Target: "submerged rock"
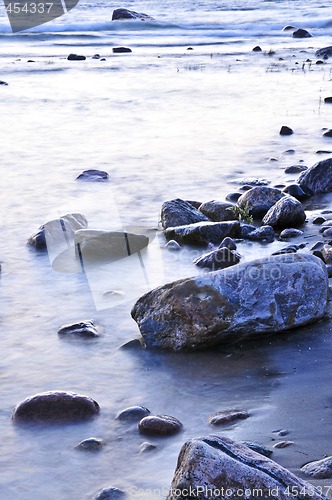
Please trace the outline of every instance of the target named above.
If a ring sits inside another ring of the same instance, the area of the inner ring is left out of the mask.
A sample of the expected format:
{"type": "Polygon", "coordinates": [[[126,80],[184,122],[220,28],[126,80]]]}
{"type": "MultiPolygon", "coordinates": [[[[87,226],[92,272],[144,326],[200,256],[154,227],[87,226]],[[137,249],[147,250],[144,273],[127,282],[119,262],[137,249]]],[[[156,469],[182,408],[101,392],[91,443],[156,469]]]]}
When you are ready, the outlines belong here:
{"type": "Polygon", "coordinates": [[[77,323],[65,325],[60,328],[58,332],[59,335],[71,335],[85,337],[98,337],[99,334],[95,325],[92,320],[86,320],[77,323]]]}
{"type": "Polygon", "coordinates": [[[122,490],[118,488],[114,487],[109,487],[102,489],[94,498],[94,500],[118,500],[123,499],[127,496],[125,492],[122,490]]]}
{"type": "Polygon", "coordinates": [[[305,29],[299,28],[293,32],[293,38],[307,38],[312,37],[312,34],[305,29]]]}
{"type": "Polygon", "coordinates": [[[308,167],[304,165],[300,164],[295,164],[297,165],[292,165],[288,167],[285,168],[285,173],[290,174],[299,173],[304,171],[307,170],[308,167]]]}
{"type": "Polygon", "coordinates": [[[71,53],[71,54],[68,55],[67,60],[72,61],[81,61],[86,60],[86,56],[82,55],[79,55],[71,53]]]}
{"type": "Polygon", "coordinates": [[[329,47],[326,47],[319,49],[315,52],[316,57],[320,58],[327,59],[331,56],[332,56],[332,46],[327,46],[329,47]]]}
{"type": "Polygon", "coordinates": [[[202,268],[207,268],[213,270],[223,269],[234,265],[239,263],[241,256],[237,252],[226,247],[221,247],[206,254],[194,260],[194,264],[202,268]]]}
{"type": "Polygon", "coordinates": [[[164,229],[166,229],[170,227],[174,227],[191,224],[199,222],[210,221],[210,219],[201,212],[190,203],[179,198],[163,202],[161,210],[161,222],[164,229]]]}
{"type": "Polygon", "coordinates": [[[230,268],[187,279],[182,279],[159,287],[142,296],[135,304],[131,313],[138,326],[148,348],[158,348],[174,350],[192,350],[214,346],[228,341],[255,335],[259,333],[283,331],[314,322],[324,316],[327,302],[328,282],[326,267],[321,260],[309,254],[286,254],[239,264],[230,268]]]}
{"type": "Polygon", "coordinates": [[[109,174],[105,171],[103,171],[95,169],[84,170],[81,174],[78,175],[77,180],[92,181],[96,181],[98,182],[103,181],[107,181],[109,178],[109,174]]]}
{"type": "Polygon", "coordinates": [[[232,209],[235,207],[232,203],[212,200],[204,203],[199,207],[199,210],[212,221],[217,222],[235,220],[239,219],[238,218],[232,209]]]}
{"type": "Polygon", "coordinates": [[[264,225],[252,231],[251,231],[247,234],[246,239],[253,241],[260,241],[268,243],[273,242],[275,237],[275,233],[273,227],[270,225],[264,225]]]}
{"type": "Polygon", "coordinates": [[[237,420],[247,419],[249,417],[249,413],[246,411],[235,409],[229,409],[222,411],[218,412],[209,418],[209,424],[212,425],[223,425],[231,423],[237,420]]]}
{"type": "Polygon", "coordinates": [[[67,214],[62,216],[58,219],[54,219],[43,224],[28,240],[27,244],[39,250],[43,250],[47,248],[47,246],[56,247],[63,245],[67,249],[69,240],[73,239],[74,235],[77,230],[87,228],[88,223],[86,218],[83,214],[77,213],[67,214]]]}
{"type": "Polygon", "coordinates": [[[237,221],[230,221],[226,222],[203,222],[180,226],[174,227],[169,227],[165,232],[166,239],[172,239],[180,243],[205,246],[209,243],[217,245],[226,237],[236,237],[240,228],[240,223],[237,221]]]}
{"type": "Polygon", "coordinates": [[[251,500],[257,499],[258,493],[260,498],[267,499],[272,495],[280,500],[289,500],[289,491],[301,491],[301,497],[316,500],[328,500],[325,496],[319,494],[312,485],[297,477],[277,463],[266,457],[252,450],[243,444],[224,437],[209,435],[209,436],[191,439],[184,444],[179,455],[177,465],[167,500],[182,500],[188,497],[187,493],[192,490],[201,500],[210,498],[209,492],[214,491],[214,498],[237,500],[244,498],[251,500]]]}
{"type": "Polygon", "coordinates": [[[144,13],[140,13],[130,10],[123,8],[118,8],[113,11],[112,17],[112,21],[117,20],[133,20],[150,21],[154,21],[156,20],[152,17],[144,13]]]}
{"type": "Polygon", "coordinates": [[[292,129],[290,127],[286,126],[282,126],[280,130],[279,134],[283,136],[288,136],[293,134],[294,133],[292,129]]]}
{"type": "Polygon", "coordinates": [[[99,406],[96,401],[89,397],[71,392],[57,391],[50,391],[34,395],[26,399],[17,405],[13,412],[12,417],[16,422],[57,423],[79,421],[89,419],[99,413],[99,406]]]}
{"type": "Polygon", "coordinates": [[[332,456],[329,456],[320,460],[311,462],[303,466],[300,470],[305,474],[317,479],[325,479],[332,478],[332,456]]]}
{"type": "Polygon", "coordinates": [[[166,415],[157,415],[155,416],[148,416],[143,418],[139,423],[138,427],[140,432],[144,434],[153,435],[158,435],[162,436],[174,434],[179,432],[182,428],[182,424],[179,420],[174,417],[166,415]]]}
{"type": "Polygon", "coordinates": [[[278,189],[262,186],[257,186],[245,192],[238,200],[238,204],[241,209],[248,210],[249,214],[256,218],[260,218],[264,216],[269,209],[280,199],[286,195],[278,189]]]}
{"type": "Polygon", "coordinates": [[[287,239],[297,237],[303,235],[303,231],[300,230],[295,228],[287,228],[282,231],[279,236],[280,236],[281,239],[287,239]]]}
{"type": "Polygon", "coordinates": [[[75,446],[75,448],[79,450],[90,451],[96,451],[100,450],[103,446],[104,444],[103,440],[94,437],[90,437],[90,438],[85,439],[75,446]]]}
{"type": "Polygon", "coordinates": [[[269,210],[266,214],[263,219],[263,224],[269,225],[275,228],[284,228],[298,226],[302,225],[305,221],[306,217],[302,204],[296,199],[290,196],[286,196],[281,199],[273,206],[269,210]]]}
{"type": "Polygon", "coordinates": [[[328,158],[330,159],[323,160],[315,164],[307,170],[300,175],[298,179],[298,183],[304,191],[310,190],[313,194],[331,192],[332,190],[332,158],[328,158]]]}
{"type": "Polygon", "coordinates": [[[309,198],[313,193],[308,194],[310,193],[304,191],[298,184],[292,184],[284,188],[283,192],[295,198],[300,201],[303,201],[309,198]]]}
{"type": "Polygon", "coordinates": [[[130,53],[133,51],[130,48],[126,47],[113,47],[112,50],[113,53],[130,53]]]}
{"type": "Polygon", "coordinates": [[[119,413],[116,418],[117,419],[121,421],[127,421],[134,422],[139,421],[150,414],[150,410],[148,408],[141,406],[133,406],[127,408],[119,413]]]}
{"type": "Polygon", "coordinates": [[[232,238],[228,237],[227,237],[223,239],[219,247],[220,248],[227,248],[230,250],[236,250],[237,248],[237,246],[235,242],[232,238]]]}

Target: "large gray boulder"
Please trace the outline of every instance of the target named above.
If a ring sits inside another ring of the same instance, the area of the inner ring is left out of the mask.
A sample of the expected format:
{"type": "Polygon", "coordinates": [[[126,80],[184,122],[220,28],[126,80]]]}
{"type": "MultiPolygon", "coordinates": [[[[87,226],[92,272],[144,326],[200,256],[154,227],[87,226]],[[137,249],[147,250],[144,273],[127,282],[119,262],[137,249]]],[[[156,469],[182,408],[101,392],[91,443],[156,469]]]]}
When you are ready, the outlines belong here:
{"type": "Polygon", "coordinates": [[[151,291],[140,298],[132,308],[132,317],[137,322],[147,347],[174,350],[191,350],[214,346],[230,340],[252,336],[259,333],[284,331],[316,321],[324,316],[327,302],[328,284],[326,266],[320,259],[310,254],[285,254],[243,263],[229,268],[166,284],[151,291]]]}
{"type": "Polygon", "coordinates": [[[174,227],[170,227],[165,231],[165,235],[168,240],[174,240],[180,243],[206,246],[209,242],[218,246],[225,237],[237,237],[240,231],[240,225],[239,221],[226,221],[224,222],[204,222],[174,227]]]}
{"type": "Polygon", "coordinates": [[[172,200],[165,201],[162,206],[161,213],[161,222],[164,229],[177,226],[186,225],[199,222],[210,221],[210,219],[190,203],[181,199],[177,198],[172,200]]]}
{"type": "Polygon", "coordinates": [[[279,200],[276,204],[272,206],[266,214],[263,219],[263,224],[271,226],[275,228],[290,228],[300,226],[305,222],[306,216],[302,205],[300,201],[293,197],[289,196],[285,196],[279,200]]]}
{"type": "Polygon", "coordinates": [[[247,191],[238,199],[238,203],[239,207],[245,210],[248,210],[249,214],[253,216],[258,218],[263,217],[270,208],[280,199],[286,195],[278,189],[262,186],[257,186],[247,191]]]}
{"type": "Polygon", "coordinates": [[[258,453],[241,443],[235,442],[228,438],[212,435],[205,437],[190,439],[183,446],[179,455],[177,465],[167,500],[184,500],[188,498],[199,498],[199,500],[216,499],[238,500],[242,498],[249,500],[278,498],[280,500],[289,500],[290,497],[317,500],[327,500],[327,497],[321,494],[309,483],[299,478],[272,460],[258,453]]]}
{"type": "Polygon", "coordinates": [[[236,214],[233,209],[236,208],[231,202],[211,200],[200,205],[199,210],[212,221],[217,222],[233,220],[237,220],[239,218],[236,214]]]}
{"type": "Polygon", "coordinates": [[[323,160],[315,164],[300,175],[297,182],[304,191],[308,192],[312,192],[312,194],[332,192],[332,158],[328,158],[330,159],[323,160]]]}

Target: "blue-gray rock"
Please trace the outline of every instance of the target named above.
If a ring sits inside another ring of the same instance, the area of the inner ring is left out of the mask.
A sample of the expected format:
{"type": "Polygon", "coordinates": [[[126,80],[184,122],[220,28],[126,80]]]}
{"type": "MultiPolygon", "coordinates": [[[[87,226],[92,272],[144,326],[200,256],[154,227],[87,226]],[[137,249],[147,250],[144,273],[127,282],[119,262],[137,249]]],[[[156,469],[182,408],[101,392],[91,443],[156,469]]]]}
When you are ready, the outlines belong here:
{"type": "Polygon", "coordinates": [[[332,158],[328,158],[330,159],[323,160],[315,164],[307,170],[300,175],[298,179],[298,183],[303,190],[305,191],[309,189],[313,194],[331,192],[332,190],[332,158]]]}
{"type": "Polygon", "coordinates": [[[238,192],[234,192],[227,194],[226,199],[226,200],[232,203],[236,203],[239,198],[240,198],[242,194],[238,192]]]}
{"type": "Polygon", "coordinates": [[[199,210],[212,221],[217,222],[235,220],[239,219],[238,218],[233,210],[234,206],[233,203],[213,200],[203,203],[199,208],[199,210]]]}
{"type": "Polygon", "coordinates": [[[304,465],[301,469],[302,472],[316,479],[325,479],[332,478],[332,456],[329,456],[320,460],[314,461],[304,465]]]}
{"type": "Polygon", "coordinates": [[[253,442],[249,441],[242,441],[242,445],[243,444],[255,452],[260,454],[266,457],[270,457],[273,453],[273,451],[258,443],[253,442]]]}
{"type": "Polygon", "coordinates": [[[133,20],[150,21],[154,21],[156,20],[152,17],[144,13],[140,13],[123,8],[118,8],[113,11],[112,17],[112,21],[119,20],[133,20]]]}
{"type": "Polygon", "coordinates": [[[263,217],[270,208],[279,200],[286,195],[278,189],[268,187],[264,186],[257,186],[247,191],[238,199],[238,203],[239,207],[243,209],[248,210],[250,214],[255,218],[259,218],[263,217]]]}
{"type": "Polygon", "coordinates": [[[225,248],[225,247],[230,249],[231,250],[236,250],[237,248],[237,246],[235,242],[232,238],[228,237],[225,237],[220,244],[219,248],[225,248]]]}
{"type": "Polygon", "coordinates": [[[290,196],[286,196],[279,200],[276,204],[272,206],[266,214],[263,219],[263,224],[271,226],[275,228],[283,228],[300,226],[305,222],[306,216],[301,203],[296,199],[290,196]]]}
{"type": "Polygon", "coordinates": [[[320,58],[327,59],[331,56],[332,56],[332,46],[327,46],[329,47],[326,47],[319,49],[315,52],[316,57],[320,58]]]}
{"type": "Polygon", "coordinates": [[[123,499],[127,496],[125,492],[122,490],[118,488],[114,487],[109,487],[102,489],[94,498],[94,500],[118,500],[123,499]]]}
{"type": "Polygon", "coordinates": [[[303,201],[309,198],[313,195],[313,193],[308,191],[306,192],[297,184],[292,184],[283,189],[284,193],[288,194],[293,197],[300,201],[303,201]]]}
{"type": "Polygon", "coordinates": [[[96,182],[103,182],[108,180],[109,178],[109,174],[105,171],[94,169],[84,170],[81,174],[80,173],[76,179],[77,180],[89,181],[96,182]]]}
{"type": "Polygon", "coordinates": [[[226,268],[234,265],[239,263],[241,256],[237,252],[226,247],[222,247],[201,256],[194,260],[194,264],[202,268],[207,268],[213,271],[226,268]]]}
{"type": "Polygon", "coordinates": [[[272,253],[272,255],[281,255],[289,253],[295,253],[300,249],[305,247],[305,244],[302,244],[298,245],[290,245],[286,247],[280,249],[272,253]]]}
{"type": "Polygon", "coordinates": [[[239,238],[247,239],[248,235],[255,231],[256,229],[256,227],[250,224],[241,224],[240,230],[239,233],[239,238]]]}
{"type": "Polygon", "coordinates": [[[169,240],[165,246],[166,249],[170,251],[177,251],[181,249],[181,247],[178,242],[177,242],[174,240],[169,240]]]}
{"type": "Polygon", "coordinates": [[[260,241],[264,242],[269,243],[273,242],[275,237],[275,232],[272,226],[268,225],[264,225],[252,231],[250,231],[245,238],[251,241],[260,241]]]}
{"type": "Polygon", "coordinates": [[[133,51],[130,48],[126,47],[113,47],[112,50],[113,53],[130,53],[133,51]]]}
{"type": "Polygon", "coordinates": [[[292,128],[291,128],[287,126],[282,126],[280,130],[279,134],[283,136],[288,136],[293,134],[294,133],[292,128]]]}
{"type": "Polygon", "coordinates": [[[295,164],[297,165],[292,165],[288,167],[285,168],[284,172],[288,174],[290,174],[299,173],[304,171],[307,170],[308,167],[304,165],[300,164],[295,164]]]}
{"type": "Polygon", "coordinates": [[[227,222],[202,222],[186,225],[174,227],[170,227],[165,230],[165,235],[168,240],[174,240],[180,243],[205,246],[209,243],[217,245],[226,237],[237,237],[240,227],[240,223],[237,221],[229,221],[227,222]]]}
{"type": "Polygon", "coordinates": [[[295,228],[287,228],[282,231],[279,236],[282,239],[287,239],[297,237],[303,235],[303,231],[300,230],[295,228]]]}
{"type": "Polygon", "coordinates": [[[143,434],[163,436],[170,435],[177,433],[182,429],[182,424],[179,420],[172,416],[164,415],[153,415],[142,418],[138,425],[139,432],[143,434]]]}
{"type": "Polygon", "coordinates": [[[327,500],[327,497],[320,493],[314,486],[299,478],[272,460],[252,450],[243,444],[224,437],[213,435],[191,439],[183,445],[179,455],[176,468],[169,492],[166,500],[181,500],[187,497],[185,492],[193,491],[200,500],[210,498],[209,491],[218,492],[216,499],[225,499],[238,500],[243,497],[249,500],[254,500],[258,497],[268,500],[272,495],[281,500],[289,500],[289,491],[301,491],[297,498],[317,500],[327,500]]]}
{"type": "Polygon", "coordinates": [[[74,447],[79,450],[90,451],[99,451],[104,445],[104,444],[103,440],[94,437],[90,437],[81,441],[78,445],[74,447]]]}
{"type": "Polygon", "coordinates": [[[214,426],[230,424],[238,420],[241,420],[249,418],[249,414],[248,412],[244,410],[234,409],[230,409],[226,410],[220,411],[209,417],[209,424],[214,426]]]}
{"type": "Polygon", "coordinates": [[[71,324],[65,325],[60,328],[58,332],[59,335],[71,335],[83,337],[87,338],[91,338],[98,337],[99,335],[97,328],[92,320],[85,320],[80,322],[71,324]]]}
{"type": "Polygon", "coordinates": [[[67,60],[72,61],[81,61],[86,60],[86,56],[82,55],[79,55],[71,53],[71,54],[68,55],[67,60]]]}
{"type": "Polygon", "coordinates": [[[305,29],[299,28],[293,32],[293,38],[307,38],[312,37],[312,34],[305,29]]]}
{"type": "Polygon", "coordinates": [[[116,418],[117,419],[121,421],[126,421],[135,422],[139,421],[150,414],[150,410],[147,407],[139,406],[135,406],[129,407],[119,413],[116,418]]]}
{"type": "Polygon", "coordinates": [[[174,227],[191,224],[199,222],[210,221],[210,219],[197,209],[190,203],[181,199],[172,199],[164,202],[161,209],[161,222],[164,229],[166,229],[170,227],[174,227]]]}
{"type": "Polygon", "coordinates": [[[29,239],[27,243],[38,250],[44,250],[48,246],[51,248],[68,248],[68,244],[74,237],[74,235],[77,230],[87,228],[88,223],[86,218],[83,214],[77,213],[67,214],[62,216],[58,219],[51,220],[43,224],[29,239]]]}
{"type": "Polygon", "coordinates": [[[142,296],[135,304],[131,313],[133,318],[137,323],[144,340],[146,347],[173,350],[192,350],[210,347],[265,332],[275,332],[292,329],[321,319],[324,315],[327,303],[328,281],[326,267],[321,260],[310,254],[299,253],[275,256],[239,264],[235,266],[191,278],[183,279],[161,286],[142,296]]]}
{"type": "Polygon", "coordinates": [[[91,418],[99,413],[99,406],[96,401],[89,397],[71,392],[57,391],[50,391],[48,392],[40,393],[26,399],[17,405],[13,412],[12,417],[15,422],[55,423],[69,422],[86,420],[91,418]]]}

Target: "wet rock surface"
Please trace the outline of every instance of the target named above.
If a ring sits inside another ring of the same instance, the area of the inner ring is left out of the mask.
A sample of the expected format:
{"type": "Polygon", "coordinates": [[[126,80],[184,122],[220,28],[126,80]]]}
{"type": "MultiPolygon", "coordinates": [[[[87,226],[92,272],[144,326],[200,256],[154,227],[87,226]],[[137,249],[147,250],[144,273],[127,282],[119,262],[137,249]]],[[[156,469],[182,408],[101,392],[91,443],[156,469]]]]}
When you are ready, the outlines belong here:
{"type": "Polygon", "coordinates": [[[116,419],[121,420],[119,421],[135,422],[139,421],[150,414],[150,410],[147,407],[139,406],[135,406],[129,407],[122,411],[117,415],[116,419]]]}
{"type": "Polygon", "coordinates": [[[171,227],[193,224],[198,222],[209,221],[210,219],[201,212],[190,203],[179,198],[173,200],[165,201],[162,206],[161,211],[161,222],[164,229],[171,227]]]}
{"type": "Polygon", "coordinates": [[[298,183],[304,191],[310,190],[314,194],[332,192],[332,158],[328,158],[330,159],[323,160],[315,164],[307,170],[300,175],[298,179],[298,183]]]}
{"type": "Polygon", "coordinates": [[[118,500],[123,499],[127,497],[126,493],[122,490],[118,488],[114,487],[109,487],[102,489],[94,498],[94,500],[118,500]]]}
{"type": "Polygon", "coordinates": [[[223,269],[234,265],[239,263],[241,256],[237,252],[226,247],[221,247],[206,254],[194,260],[194,264],[202,268],[207,268],[213,270],[223,269]]]}
{"type": "Polygon", "coordinates": [[[268,187],[264,186],[257,186],[245,192],[238,200],[238,204],[240,208],[245,209],[255,218],[259,218],[263,217],[270,208],[280,199],[286,195],[278,189],[268,187]]]}
{"type": "Polygon", "coordinates": [[[232,423],[238,420],[246,419],[249,417],[249,413],[247,411],[236,409],[227,409],[229,410],[220,411],[216,413],[209,418],[209,424],[213,426],[223,425],[227,424],[232,423]]]}
{"type": "Polygon", "coordinates": [[[303,472],[307,475],[312,477],[316,479],[323,479],[332,478],[332,456],[330,456],[320,460],[314,461],[307,464],[302,467],[301,470],[303,472]]]}
{"type": "Polygon", "coordinates": [[[96,438],[92,437],[84,440],[79,443],[75,448],[79,450],[88,451],[97,451],[101,449],[104,445],[104,444],[103,440],[96,438]]]}
{"type": "Polygon", "coordinates": [[[228,202],[218,201],[213,200],[203,203],[198,209],[213,222],[219,222],[232,220],[236,220],[237,217],[233,210],[234,206],[232,203],[228,202]]]}
{"type": "Polygon", "coordinates": [[[94,169],[84,170],[81,174],[78,175],[77,180],[85,181],[98,182],[103,182],[108,180],[109,178],[109,174],[105,171],[94,169]]]}
{"type": "Polygon", "coordinates": [[[59,329],[58,333],[60,336],[64,335],[72,335],[81,337],[90,338],[98,337],[99,335],[97,328],[92,320],[86,320],[81,322],[65,325],[59,329]]]}
{"type": "Polygon", "coordinates": [[[272,206],[266,214],[263,219],[263,224],[269,225],[275,228],[286,228],[300,226],[303,224],[306,218],[306,215],[303,209],[302,203],[290,196],[286,196],[279,200],[276,204],[272,206]]]}
{"type": "Polygon", "coordinates": [[[152,415],[143,418],[139,423],[138,426],[140,433],[148,435],[163,436],[175,434],[179,432],[182,428],[182,424],[179,420],[172,416],[164,415],[152,415]]]}
{"type": "Polygon", "coordinates": [[[113,11],[112,17],[112,21],[119,20],[133,20],[150,21],[154,21],[154,18],[144,13],[140,13],[130,10],[123,8],[118,8],[113,11]]]}
{"type": "Polygon", "coordinates": [[[172,239],[180,243],[203,246],[205,246],[211,243],[218,246],[225,237],[237,237],[240,227],[240,223],[237,221],[229,221],[227,222],[202,222],[186,225],[174,227],[169,227],[165,232],[166,239],[170,240],[172,239]]]}

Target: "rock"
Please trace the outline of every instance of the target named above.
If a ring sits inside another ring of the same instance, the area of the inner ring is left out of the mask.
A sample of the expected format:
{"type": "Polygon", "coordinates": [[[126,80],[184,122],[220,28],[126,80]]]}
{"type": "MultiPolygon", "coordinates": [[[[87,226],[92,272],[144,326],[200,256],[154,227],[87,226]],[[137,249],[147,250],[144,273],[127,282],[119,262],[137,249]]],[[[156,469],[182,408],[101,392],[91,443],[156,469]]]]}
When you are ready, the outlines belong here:
{"type": "Polygon", "coordinates": [[[260,241],[268,243],[273,242],[275,237],[275,233],[273,228],[269,225],[264,225],[252,231],[247,234],[246,239],[253,241],[260,241]]]}
{"type": "Polygon", "coordinates": [[[307,38],[312,37],[312,33],[311,35],[307,30],[300,28],[293,32],[293,38],[307,38]]]}
{"type": "Polygon", "coordinates": [[[229,237],[227,237],[223,239],[219,247],[220,248],[227,248],[230,250],[236,250],[237,248],[235,241],[231,238],[229,237]]]}
{"type": "Polygon", "coordinates": [[[158,447],[154,444],[149,442],[143,442],[140,447],[140,453],[144,453],[152,451],[156,449],[158,447]]]}
{"type": "Polygon", "coordinates": [[[165,246],[166,249],[170,251],[177,251],[181,249],[181,247],[178,242],[177,242],[174,240],[169,240],[165,246]]]}
{"type": "Polygon", "coordinates": [[[125,498],[127,496],[125,492],[115,487],[109,487],[102,489],[94,498],[94,500],[117,500],[125,498]]]}
{"type": "Polygon", "coordinates": [[[252,50],[252,51],[257,52],[262,52],[262,50],[260,46],[255,46],[252,50]]]}
{"type": "Polygon", "coordinates": [[[275,332],[287,330],[313,322],[324,317],[327,300],[328,283],[326,267],[321,260],[310,254],[292,254],[275,256],[244,263],[222,270],[191,278],[183,279],[159,287],[142,296],[136,303],[131,312],[133,318],[137,323],[147,347],[174,350],[192,350],[214,346],[236,339],[240,339],[266,332],[275,332]]]}
{"type": "Polygon", "coordinates": [[[249,234],[250,234],[255,231],[256,231],[256,227],[250,224],[241,224],[239,236],[239,238],[243,239],[247,239],[249,234]]]}
{"type": "Polygon", "coordinates": [[[201,201],[193,200],[184,200],[188,203],[194,207],[194,208],[199,209],[199,208],[202,204],[202,202],[201,201]]]}
{"type": "Polygon", "coordinates": [[[284,172],[288,174],[292,174],[302,172],[306,170],[307,170],[308,167],[304,165],[298,164],[297,165],[293,165],[285,168],[284,172]]]}
{"type": "Polygon", "coordinates": [[[226,247],[221,247],[206,254],[201,256],[194,260],[194,264],[202,268],[207,268],[213,270],[223,269],[234,265],[239,263],[241,256],[237,252],[226,247]]]}
{"type": "Polygon", "coordinates": [[[0,80],[0,85],[3,86],[8,86],[8,83],[4,81],[0,80]]]}
{"type": "Polygon", "coordinates": [[[325,97],[324,100],[325,103],[332,103],[332,97],[328,96],[330,97],[325,97]]]}
{"type": "Polygon", "coordinates": [[[292,441],[281,441],[273,445],[273,449],[274,448],[280,449],[285,448],[290,446],[295,443],[292,441]]]}
{"type": "Polygon", "coordinates": [[[240,208],[248,210],[250,215],[251,215],[255,218],[259,218],[263,217],[270,208],[285,195],[278,189],[263,186],[255,187],[241,195],[241,196],[238,200],[238,204],[240,208]]]}
{"type": "Polygon", "coordinates": [[[315,64],[318,65],[323,65],[324,63],[325,62],[321,60],[317,60],[315,64]]]}
{"type": "Polygon", "coordinates": [[[325,229],[322,234],[323,234],[323,237],[327,238],[331,238],[332,236],[332,227],[328,227],[330,228],[325,229]]]}
{"type": "Polygon", "coordinates": [[[279,436],[285,436],[289,434],[289,431],[285,429],[279,429],[275,431],[272,431],[277,434],[279,436]]]}
{"type": "Polygon", "coordinates": [[[306,171],[301,174],[298,179],[298,183],[304,191],[310,190],[313,194],[331,192],[332,190],[332,158],[328,158],[330,159],[323,160],[315,164],[306,171]]]}
{"type": "Polygon", "coordinates": [[[300,201],[303,201],[309,198],[312,194],[313,193],[309,194],[302,189],[298,184],[292,184],[284,188],[283,192],[295,198],[300,201]]]}
{"type": "Polygon", "coordinates": [[[233,222],[230,221],[226,222],[203,222],[174,227],[170,227],[165,231],[165,235],[168,240],[172,239],[180,243],[196,245],[202,245],[204,246],[210,243],[217,245],[226,237],[236,237],[240,228],[240,224],[237,220],[233,222]]]}
{"type": "Polygon", "coordinates": [[[331,154],[332,152],[331,150],[318,150],[317,149],[316,154],[331,154]]]}
{"type": "Polygon", "coordinates": [[[99,334],[95,325],[92,320],[86,320],[77,323],[65,325],[60,328],[58,332],[59,335],[72,335],[84,337],[98,337],[99,334]]]}
{"type": "Polygon", "coordinates": [[[242,194],[243,193],[234,192],[233,193],[229,193],[226,197],[226,200],[233,203],[236,203],[238,199],[239,199],[242,194]]]}
{"type": "Polygon", "coordinates": [[[332,246],[330,245],[324,245],[322,249],[321,250],[322,257],[325,264],[330,265],[332,264],[332,246]]]}
{"type": "Polygon", "coordinates": [[[320,225],[324,223],[327,219],[325,217],[319,216],[313,219],[312,223],[316,225],[320,225]]]}
{"type": "Polygon", "coordinates": [[[129,48],[125,47],[113,47],[112,50],[113,53],[130,53],[133,51],[129,48]]]}
{"type": "Polygon", "coordinates": [[[43,250],[47,248],[47,246],[54,247],[64,245],[64,249],[68,247],[68,241],[73,238],[76,230],[86,228],[88,224],[85,215],[78,213],[64,215],[59,218],[47,222],[40,227],[37,232],[30,237],[27,244],[39,250],[43,250]]]}
{"type": "Polygon", "coordinates": [[[81,450],[95,451],[99,450],[103,447],[104,443],[102,440],[97,438],[92,437],[84,440],[79,443],[75,448],[81,450]]]}
{"type": "Polygon", "coordinates": [[[332,57],[332,46],[328,46],[321,49],[318,49],[315,53],[316,57],[320,57],[324,59],[328,59],[331,55],[332,57]]]}
{"type": "Polygon", "coordinates": [[[287,239],[297,237],[303,235],[303,231],[300,230],[295,228],[287,228],[282,231],[279,236],[280,236],[281,239],[287,239]]]}
{"type": "Polygon", "coordinates": [[[79,55],[71,53],[71,54],[68,55],[67,60],[72,61],[79,61],[86,60],[86,57],[82,55],[79,55]]]}
{"type": "Polygon", "coordinates": [[[56,423],[79,421],[89,419],[99,413],[99,406],[96,401],[87,396],[76,394],[71,392],[57,391],[50,391],[34,395],[26,399],[17,405],[14,410],[12,416],[13,420],[17,422],[56,423]]]}
{"type": "Polygon", "coordinates": [[[325,137],[332,137],[332,129],[329,129],[325,131],[322,135],[325,137]]]}
{"type": "Polygon", "coordinates": [[[306,216],[301,203],[293,197],[289,196],[285,196],[285,197],[281,199],[273,206],[269,210],[266,214],[263,219],[263,224],[271,226],[275,228],[284,228],[288,227],[299,226],[303,224],[306,218],[306,216]]]}
{"type": "Polygon", "coordinates": [[[260,454],[266,457],[270,457],[273,453],[273,451],[257,443],[255,443],[248,441],[242,441],[241,443],[243,444],[255,452],[260,454]]]}
{"type": "Polygon", "coordinates": [[[246,411],[235,409],[231,409],[227,410],[218,412],[209,418],[209,424],[212,425],[222,425],[232,423],[237,420],[242,419],[246,419],[249,417],[249,413],[246,411]]]}
{"type": "Polygon", "coordinates": [[[270,183],[270,181],[266,179],[262,178],[245,178],[241,180],[240,179],[239,184],[246,185],[250,185],[251,187],[264,186],[268,186],[270,183]]]}
{"type": "Polygon", "coordinates": [[[290,127],[286,126],[282,126],[279,133],[280,135],[285,136],[292,135],[294,132],[293,131],[290,127]]]}
{"type": "Polygon", "coordinates": [[[112,16],[112,21],[117,20],[133,20],[150,21],[154,21],[156,20],[152,17],[146,14],[137,12],[122,8],[120,8],[114,10],[112,16]]]}
{"type": "Polygon", "coordinates": [[[320,460],[311,462],[305,465],[301,469],[301,471],[310,476],[316,479],[325,479],[332,478],[332,456],[330,456],[320,460]]]}
{"type": "Polygon", "coordinates": [[[98,181],[98,182],[102,181],[106,181],[109,179],[109,175],[107,172],[99,170],[93,169],[83,171],[76,179],[78,180],[91,181],[98,181]]]}
{"type": "Polygon", "coordinates": [[[135,422],[139,421],[150,414],[150,410],[148,408],[141,406],[132,406],[122,411],[117,415],[116,419],[120,420],[121,421],[126,421],[135,422]]]}
{"type": "Polygon", "coordinates": [[[237,220],[238,218],[232,209],[235,207],[232,203],[212,200],[204,203],[198,209],[210,220],[216,222],[228,221],[233,220],[237,220]]]}
{"type": "Polygon", "coordinates": [[[193,494],[201,500],[211,498],[209,492],[214,492],[213,498],[237,500],[244,498],[248,500],[253,500],[259,497],[263,499],[274,498],[281,500],[289,500],[290,491],[301,491],[301,497],[316,500],[328,500],[325,496],[318,493],[312,485],[297,477],[272,460],[257,453],[241,443],[235,442],[228,438],[214,435],[191,439],[184,444],[179,455],[177,465],[167,500],[180,500],[187,498],[194,498],[193,494]]]}
{"type": "Polygon", "coordinates": [[[96,59],[99,60],[101,56],[99,55],[101,54],[94,54],[96,55],[92,56],[92,59],[96,59]]]}
{"type": "Polygon", "coordinates": [[[290,25],[286,25],[282,30],[283,31],[288,31],[295,30],[298,29],[294,26],[290,25]]]}
{"type": "Polygon", "coordinates": [[[197,209],[190,203],[181,199],[173,199],[175,200],[170,200],[163,203],[161,211],[161,220],[162,226],[165,230],[170,227],[174,227],[191,224],[199,222],[209,221],[209,218],[205,216],[202,212],[197,209]]]}
{"type": "Polygon", "coordinates": [[[278,250],[271,254],[274,255],[281,255],[291,253],[295,253],[300,249],[306,246],[304,245],[306,244],[302,244],[298,245],[290,245],[281,249],[278,250]]]}
{"type": "Polygon", "coordinates": [[[312,251],[317,250],[321,250],[323,248],[324,244],[324,242],[322,241],[318,241],[309,249],[312,251]]]}
{"type": "Polygon", "coordinates": [[[155,416],[149,416],[145,417],[139,422],[138,427],[140,432],[144,434],[153,435],[159,435],[161,436],[174,434],[179,432],[182,428],[181,422],[174,417],[166,415],[159,415],[155,416]]]}
{"type": "Polygon", "coordinates": [[[141,349],[142,348],[142,344],[140,340],[141,339],[133,339],[126,342],[120,346],[120,349],[127,350],[141,349]]]}

